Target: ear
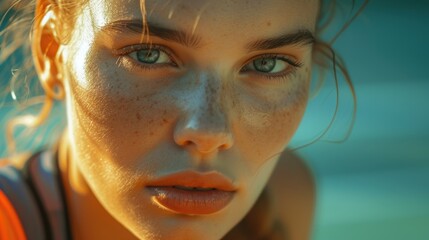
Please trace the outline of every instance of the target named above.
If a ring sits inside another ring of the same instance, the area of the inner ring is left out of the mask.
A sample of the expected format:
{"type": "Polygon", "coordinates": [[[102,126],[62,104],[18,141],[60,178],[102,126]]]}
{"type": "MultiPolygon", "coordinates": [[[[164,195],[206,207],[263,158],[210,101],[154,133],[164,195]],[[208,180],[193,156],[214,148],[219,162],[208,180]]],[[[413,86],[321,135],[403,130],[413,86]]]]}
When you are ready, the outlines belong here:
{"type": "Polygon", "coordinates": [[[59,22],[57,17],[58,15],[49,0],[38,0],[36,8],[35,21],[33,30],[32,49],[33,58],[36,70],[38,74],[41,83],[48,97],[59,100],[64,98],[64,91],[62,68],[63,64],[62,57],[62,46],[58,32],[60,22],[59,22]]]}

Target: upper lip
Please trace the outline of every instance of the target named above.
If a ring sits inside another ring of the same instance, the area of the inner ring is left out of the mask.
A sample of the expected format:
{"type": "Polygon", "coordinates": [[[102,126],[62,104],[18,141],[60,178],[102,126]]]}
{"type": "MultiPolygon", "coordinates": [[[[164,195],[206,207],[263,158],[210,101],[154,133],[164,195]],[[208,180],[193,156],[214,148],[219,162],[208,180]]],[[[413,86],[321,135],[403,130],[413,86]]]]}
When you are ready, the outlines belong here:
{"type": "Polygon", "coordinates": [[[205,172],[204,173],[193,171],[183,171],[174,173],[161,177],[149,182],[147,185],[149,187],[170,187],[179,186],[201,188],[213,188],[218,190],[227,191],[236,191],[237,188],[230,179],[223,175],[215,171],[205,172]]]}

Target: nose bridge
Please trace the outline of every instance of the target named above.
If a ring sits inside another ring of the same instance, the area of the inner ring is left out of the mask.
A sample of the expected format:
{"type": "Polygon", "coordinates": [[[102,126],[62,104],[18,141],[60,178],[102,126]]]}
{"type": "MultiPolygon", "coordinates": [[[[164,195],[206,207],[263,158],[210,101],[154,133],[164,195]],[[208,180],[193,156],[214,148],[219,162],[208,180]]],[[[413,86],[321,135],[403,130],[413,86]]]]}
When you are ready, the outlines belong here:
{"type": "MultiPolygon", "coordinates": [[[[196,115],[200,115],[203,119],[201,119],[201,123],[205,123],[204,119],[221,120],[225,120],[225,111],[222,100],[222,95],[225,93],[222,89],[222,82],[220,78],[212,74],[205,74],[200,77],[200,81],[202,86],[202,95],[199,103],[197,108],[195,109],[196,115]]],[[[212,122],[214,126],[221,122],[212,122]]],[[[224,97],[223,100],[227,100],[224,97]]]]}
{"type": "Polygon", "coordinates": [[[177,127],[175,131],[175,140],[177,144],[182,146],[189,145],[195,146],[199,152],[206,153],[212,152],[221,149],[226,149],[232,146],[232,135],[230,131],[227,107],[226,89],[224,86],[225,83],[219,76],[209,72],[205,72],[197,75],[196,81],[198,85],[191,94],[193,95],[177,127]]]}

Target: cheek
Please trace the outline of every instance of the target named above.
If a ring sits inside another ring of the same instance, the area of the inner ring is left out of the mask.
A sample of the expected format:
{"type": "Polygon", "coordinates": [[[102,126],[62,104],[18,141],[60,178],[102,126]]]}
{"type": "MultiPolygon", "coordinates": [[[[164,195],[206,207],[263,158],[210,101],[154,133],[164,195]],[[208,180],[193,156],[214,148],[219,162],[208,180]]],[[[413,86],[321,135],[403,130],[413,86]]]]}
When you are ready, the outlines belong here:
{"type": "Polygon", "coordinates": [[[247,159],[253,159],[254,165],[258,168],[270,159],[279,155],[287,145],[295,132],[303,116],[308,98],[309,73],[304,73],[296,77],[287,87],[282,88],[278,88],[273,91],[266,91],[262,97],[250,99],[241,93],[236,95],[243,100],[236,100],[242,104],[236,105],[237,120],[234,125],[235,143],[247,159]]]}
{"type": "Polygon", "coordinates": [[[80,76],[84,76],[84,80],[71,76],[69,83],[70,106],[69,111],[70,118],[69,123],[76,137],[76,141],[80,148],[93,154],[95,158],[114,159],[117,165],[132,164],[134,158],[148,151],[165,138],[171,130],[170,123],[175,110],[171,107],[174,100],[169,96],[146,86],[144,81],[128,77],[117,69],[113,59],[109,60],[107,56],[101,56],[105,61],[94,57],[80,76]],[[80,82],[88,83],[83,87],[80,82]]]}

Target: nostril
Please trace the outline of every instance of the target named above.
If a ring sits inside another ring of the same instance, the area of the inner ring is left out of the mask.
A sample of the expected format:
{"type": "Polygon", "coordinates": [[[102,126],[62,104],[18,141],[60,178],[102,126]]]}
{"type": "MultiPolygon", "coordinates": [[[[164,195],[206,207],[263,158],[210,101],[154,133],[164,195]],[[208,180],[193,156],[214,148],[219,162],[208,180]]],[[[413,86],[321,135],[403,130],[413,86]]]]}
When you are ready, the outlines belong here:
{"type": "Polygon", "coordinates": [[[197,138],[192,141],[192,142],[197,148],[199,152],[204,153],[209,153],[220,150],[225,150],[229,149],[232,145],[232,138],[228,135],[230,134],[214,134],[209,136],[197,138]]]}
{"type": "Polygon", "coordinates": [[[177,145],[182,146],[182,147],[187,146],[192,144],[192,141],[182,137],[175,137],[175,143],[176,141],[177,145]]]}
{"type": "Polygon", "coordinates": [[[195,148],[198,152],[205,154],[214,152],[220,150],[225,150],[229,149],[232,145],[232,135],[225,133],[215,133],[211,132],[192,129],[182,129],[182,131],[176,132],[175,139],[176,144],[182,147],[187,147],[191,146],[195,148]]]}
{"type": "Polygon", "coordinates": [[[220,146],[219,149],[222,150],[226,150],[230,148],[232,144],[224,144],[220,146]]]}

